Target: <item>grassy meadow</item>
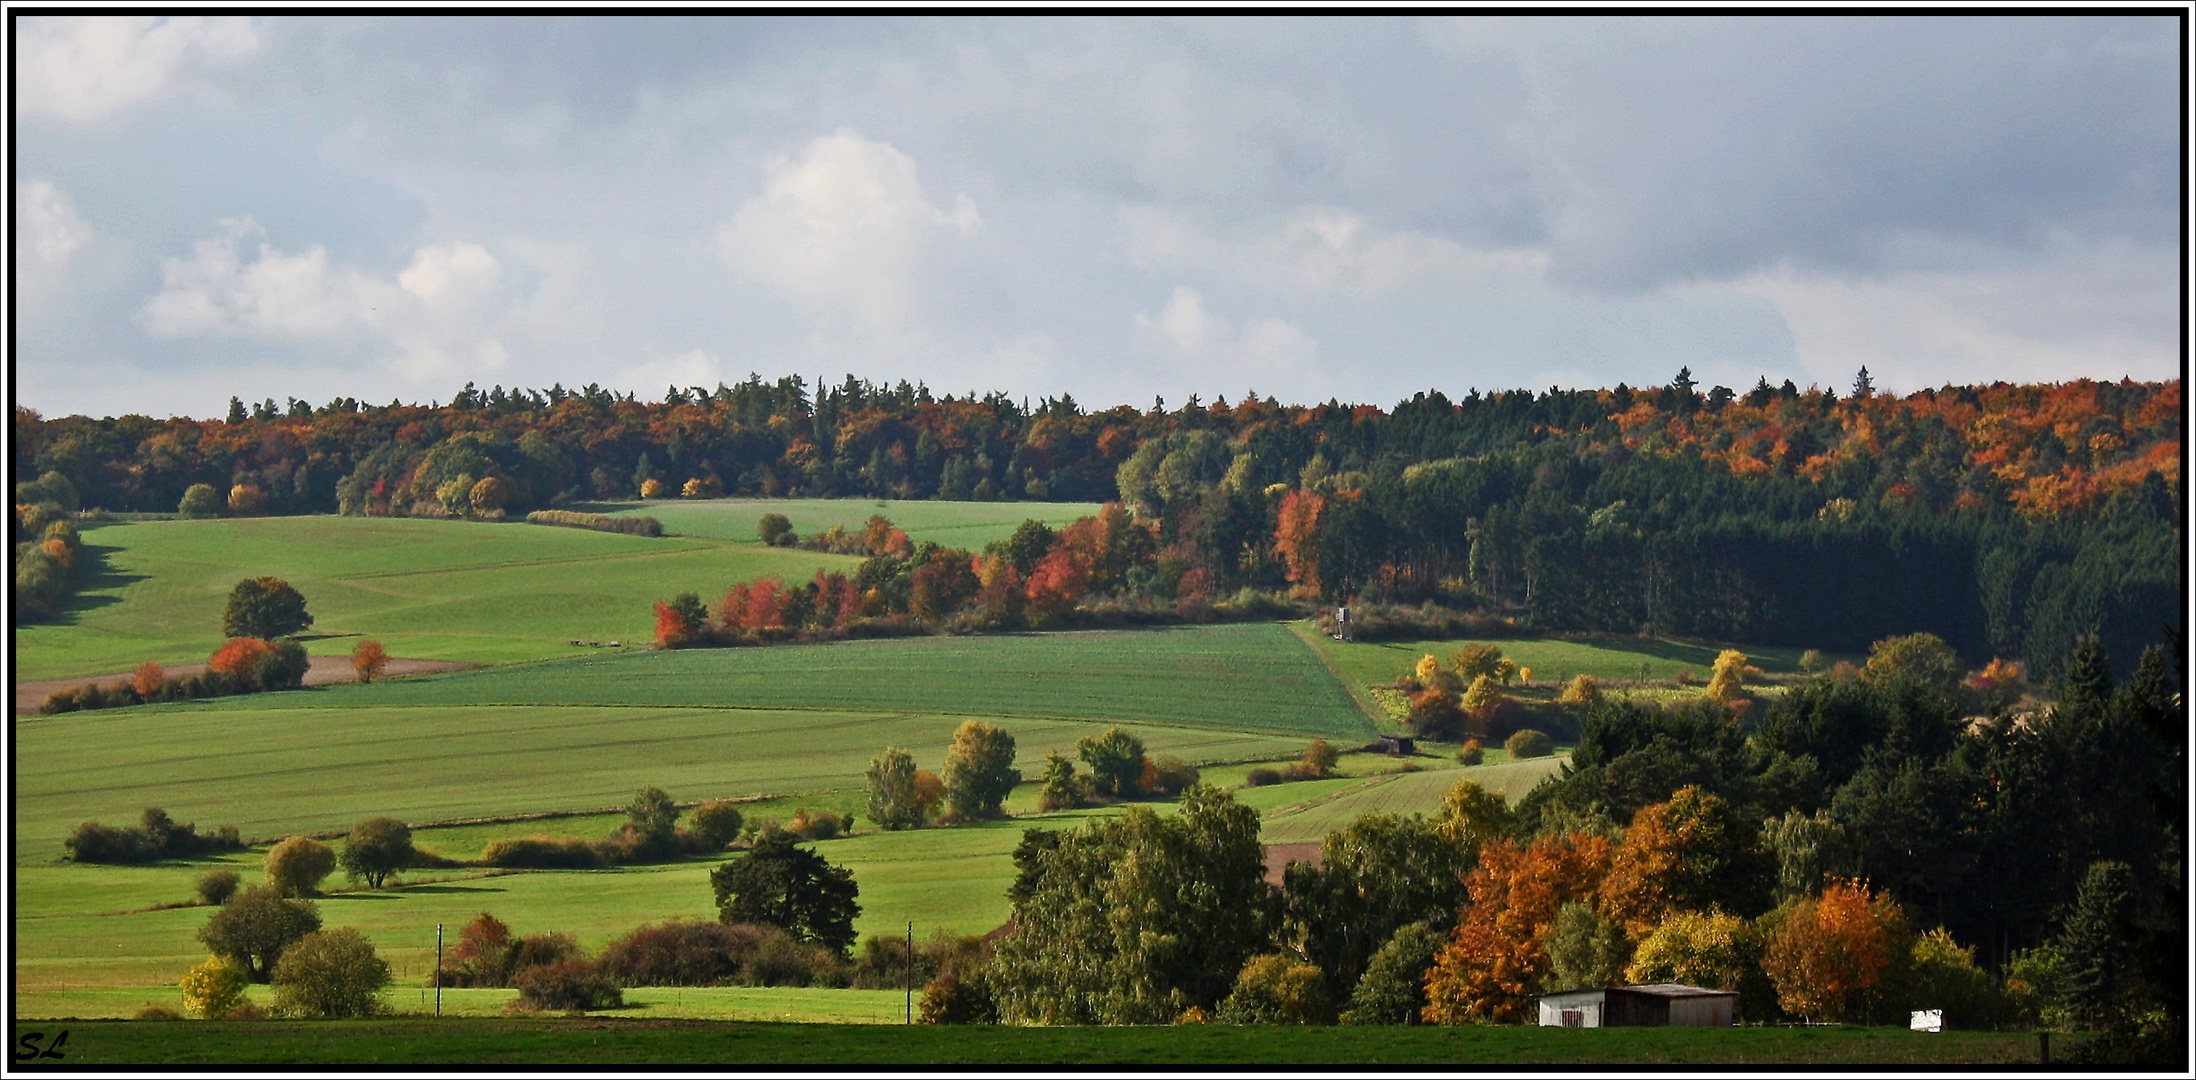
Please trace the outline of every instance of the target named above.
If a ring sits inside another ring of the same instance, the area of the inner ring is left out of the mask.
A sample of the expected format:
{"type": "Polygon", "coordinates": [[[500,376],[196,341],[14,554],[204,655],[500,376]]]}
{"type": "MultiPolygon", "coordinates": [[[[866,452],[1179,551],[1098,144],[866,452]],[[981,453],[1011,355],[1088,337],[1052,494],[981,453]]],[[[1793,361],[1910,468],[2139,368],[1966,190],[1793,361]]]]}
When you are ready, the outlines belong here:
{"type": "MultiPolygon", "coordinates": [[[[311,1064],[373,1066],[424,1064],[513,1066],[546,1062],[612,1068],[653,1065],[938,1064],[1155,1066],[1244,1063],[1316,1066],[1343,1063],[1419,1065],[1443,1069],[1564,1065],[1775,1067],[1915,1067],[2035,1065],[2038,1042],[2027,1033],[1944,1032],[1935,1034],[1867,1027],[1767,1028],[1312,1027],[1200,1025],[1185,1027],[1068,1027],[926,1026],[881,1030],[871,1022],[789,1025],[652,1019],[652,1006],[585,1018],[393,1018],[363,1021],[139,1023],[104,1021],[69,1024],[67,1065],[311,1064]]],[[[11,1035],[40,1031],[49,1045],[58,1025],[17,1022],[11,1035]]],[[[889,1014],[891,991],[877,991],[878,1011],[889,1014]]]]}
{"type": "Polygon", "coordinates": [[[977,551],[989,543],[1007,538],[1024,520],[1035,519],[1057,529],[1100,510],[1098,503],[962,502],[920,500],[727,498],[706,500],[662,500],[598,505],[597,509],[618,516],[654,516],[670,534],[749,542],[759,541],[757,525],[763,514],[783,513],[801,538],[839,526],[851,531],[860,530],[871,515],[884,515],[916,541],[930,540],[945,546],[977,551]]]}

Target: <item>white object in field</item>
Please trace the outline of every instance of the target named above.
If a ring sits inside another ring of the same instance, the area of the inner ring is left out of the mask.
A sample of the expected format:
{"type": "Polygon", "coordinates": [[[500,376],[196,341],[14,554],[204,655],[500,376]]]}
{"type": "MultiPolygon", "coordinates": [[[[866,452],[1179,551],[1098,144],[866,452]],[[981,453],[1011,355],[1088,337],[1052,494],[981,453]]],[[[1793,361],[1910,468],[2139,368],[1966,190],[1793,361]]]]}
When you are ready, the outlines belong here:
{"type": "Polygon", "coordinates": [[[1912,1011],[1910,1015],[1910,1029],[1916,1031],[1941,1032],[1943,1028],[1943,1011],[1938,1009],[1912,1011]]]}

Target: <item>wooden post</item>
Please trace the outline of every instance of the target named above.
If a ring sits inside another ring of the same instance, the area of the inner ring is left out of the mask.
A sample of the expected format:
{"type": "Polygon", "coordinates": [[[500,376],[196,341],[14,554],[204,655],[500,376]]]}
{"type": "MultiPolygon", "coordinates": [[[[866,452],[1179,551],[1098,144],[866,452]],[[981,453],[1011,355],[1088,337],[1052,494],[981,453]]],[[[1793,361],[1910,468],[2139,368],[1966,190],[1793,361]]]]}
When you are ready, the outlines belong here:
{"type": "Polygon", "coordinates": [[[912,1025],[912,976],[913,972],[912,937],[912,922],[907,923],[906,945],[907,949],[906,964],[906,997],[905,1004],[907,1025],[912,1025]]]}
{"type": "Polygon", "coordinates": [[[2050,1049],[2050,1031],[2038,1031],[2039,1045],[2039,1064],[2048,1066],[2051,1062],[2050,1049]]]}
{"type": "Polygon", "coordinates": [[[443,947],[444,925],[438,922],[437,931],[437,944],[436,961],[434,977],[436,984],[436,1016],[440,1017],[442,1013],[442,989],[440,981],[440,975],[443,968],[443,947]]]}

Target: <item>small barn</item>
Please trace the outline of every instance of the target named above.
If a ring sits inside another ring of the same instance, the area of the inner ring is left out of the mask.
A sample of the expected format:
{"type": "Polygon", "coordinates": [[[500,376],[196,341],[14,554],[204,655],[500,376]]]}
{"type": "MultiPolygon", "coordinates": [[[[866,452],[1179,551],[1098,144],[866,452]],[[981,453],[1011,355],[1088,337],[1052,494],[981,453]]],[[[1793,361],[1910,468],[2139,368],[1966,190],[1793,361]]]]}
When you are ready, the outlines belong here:
{"type": "Polygon", "coordinates": [[[1737,993],[1677,984],[1649,984],[1543,995],[1538,1000],[1540,1026],[1596,1027],[1633,1026],[1688,1026],[1727,1027],[1733,1024],[1737,993]]]}
{"type": "Polygon", "coordinates": [[[1404,735],[1383,734],[1379,736],[1380,749],[1388,756],[1412,756],[1416,754],[1414,738],[1404,735]]]}

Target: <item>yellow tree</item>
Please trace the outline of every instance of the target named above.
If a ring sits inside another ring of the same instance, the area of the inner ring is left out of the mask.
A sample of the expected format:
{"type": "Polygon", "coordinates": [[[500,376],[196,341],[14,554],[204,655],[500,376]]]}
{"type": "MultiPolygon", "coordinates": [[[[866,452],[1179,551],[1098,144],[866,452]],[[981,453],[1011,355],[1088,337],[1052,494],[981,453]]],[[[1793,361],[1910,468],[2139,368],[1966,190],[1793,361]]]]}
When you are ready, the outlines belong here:
{"type": "Polygon", "coordinates": [[[1601,692],[1597,682],[1588,675],[1581,673],[1573,678],[1567,687],[1558,698],[1559,704],[1586,706],[1597,704],[1601,699],[1601,692]]]}
{"type": "Polygon", "coordinates": [[[1706,697],[1720,702],[1729,703],[1744,696],[1743,678],[1749,657],[1734,648],[1721,651],[1714,662],[1712,676],[1706,688],[1706,697]]]}
{"type": "Polygon", "coordinates": [[[1417,663],[1414,670],[1414,675],[1417,681],[1423,686],[1432,685],[1434,678],[1440,670],[1440,663],[1431,654],[1423,656],[1417,663]]]}

